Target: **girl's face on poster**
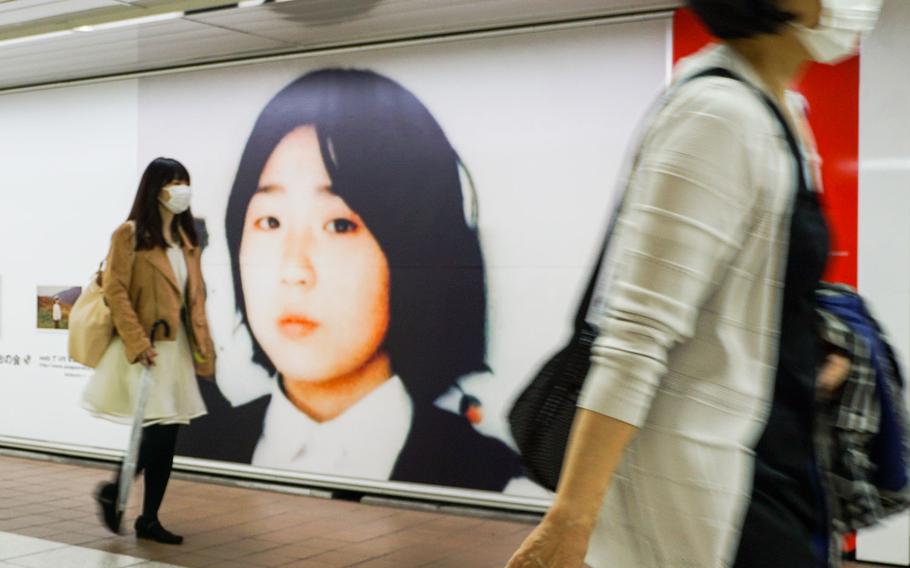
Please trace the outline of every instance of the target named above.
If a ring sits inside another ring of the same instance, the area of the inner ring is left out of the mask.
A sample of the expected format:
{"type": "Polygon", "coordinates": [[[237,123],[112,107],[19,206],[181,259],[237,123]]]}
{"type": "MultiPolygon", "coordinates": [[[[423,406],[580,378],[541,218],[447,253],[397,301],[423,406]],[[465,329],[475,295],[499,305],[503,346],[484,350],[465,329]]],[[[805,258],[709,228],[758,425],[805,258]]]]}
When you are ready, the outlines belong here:
{"type": "Polygon", "coordinates": [[[261,173],[258,190],[248,205],[239,254],[241,279],[249,324],[254,335],[279,372],[288,380],[316,382],[330,380],[356,372],[380,353],[389,325],[389,267],[383,251],[365,224],[343,199],[332,192],[331,180],[324,164],[315,129],[306,125],[290,132],[274,149],[261,173]]]}

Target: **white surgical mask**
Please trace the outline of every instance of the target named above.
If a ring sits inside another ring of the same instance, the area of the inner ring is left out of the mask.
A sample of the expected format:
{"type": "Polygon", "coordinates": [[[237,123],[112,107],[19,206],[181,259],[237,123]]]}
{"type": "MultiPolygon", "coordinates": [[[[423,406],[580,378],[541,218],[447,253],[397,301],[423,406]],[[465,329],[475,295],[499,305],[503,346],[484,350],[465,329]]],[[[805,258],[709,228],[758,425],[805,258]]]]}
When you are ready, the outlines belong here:
{"type": "Polygon", "coordinates": [[[169,199],[165,201],[162,195],[161,203],[170,211],[176,215],[181,214],[190,208],[191,198],[192,193],[189,185],[175,185],[166,188],[170,195],[169,199]]]}
{"type": "Polygon", "coordinates": [[[822,10],[819,24],[814,28],[808,28],[799,24],[792,24],[797,30],[799,38],[814,60],[821,63],[834,64],[857,54],[861,43],[873,30],[877,22],[881,9],[883,0],[821,0],[822,10]]]}

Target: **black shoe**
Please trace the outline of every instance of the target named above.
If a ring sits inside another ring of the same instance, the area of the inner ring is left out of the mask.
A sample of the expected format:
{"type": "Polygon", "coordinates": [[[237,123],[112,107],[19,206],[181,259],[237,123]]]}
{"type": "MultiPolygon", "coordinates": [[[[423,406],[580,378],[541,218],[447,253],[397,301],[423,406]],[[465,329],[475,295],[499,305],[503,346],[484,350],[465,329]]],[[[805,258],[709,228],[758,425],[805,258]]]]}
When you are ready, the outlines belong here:
{"type": "Polygon", "coordinates": [[[104,525],[112,532],[116,534],[120,534],[120,528],[122,519],[122,515],[118,512],[118,486],[114,483],[103,483],[98,486],[95,494],[95,498],[99,506],[101,519],[104,525]]]}
{"type": "Polygon", "coordinates": [[[167,530],[156,520],[150,521],[141,516],[136,519],[135,527],[137,538],[151,540],[165,544],[169,544],[178,545],[183,543],[183,537],[172,533],[167,530]]]}

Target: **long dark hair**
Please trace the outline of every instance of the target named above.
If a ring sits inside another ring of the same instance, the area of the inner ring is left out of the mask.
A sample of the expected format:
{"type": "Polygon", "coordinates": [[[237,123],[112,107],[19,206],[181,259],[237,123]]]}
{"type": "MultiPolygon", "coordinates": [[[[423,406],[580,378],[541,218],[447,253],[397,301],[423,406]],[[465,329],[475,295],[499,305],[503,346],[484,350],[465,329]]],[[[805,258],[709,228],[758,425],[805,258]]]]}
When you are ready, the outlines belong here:
{"type": "MultiPolygon", "coordinates": [[[[160,157],[152,161],[143,172],[128,220],[136,223],[136,250],[149,250],[157,247],[168,248],[163,233],[163,223],[159,207],[159,195],[164,187],[174,182],[190,184],[190,176],[188,170],[179,162],[173,159],[160,157]]],[[[198,246],[198,238],[192,213],[189,209],[179,215],[175,215],[171,225],[171,233],[176,242],[183,245],[184,234],[192,246],[198,246]]]]}
{"type": "MultiPolygon", "coordinates": [[[[249,331],[249,324],[240,274],[239,254],[247,208],[258,187],[261,172],[274,149],[285,136],[302,125],[315,127],[325,165],[332,181],[332,190],[362,217],[386,256],[390,270],[390,325],[385,344],[395,370],[415,399],[433,400],[465,374],[486,371],[486,305],[485,272],[479,239],[472,220],[473,207],[466,207],[465,194],[474,190],[462,184],[463,167],[455,150],[430,112],[412,93],[394,81],[371,71],[347,69],[323,69],[304,75],[281,90],[260,113],[243,153],[229,200],[226,221],[237,311],[249,331]]],[[[253,360],[271,373],[277,371],[250,329],[254,349],[253,360]]]]}
{"type": "Polygon", "coordinates": [[[794,15],[780,9],[778,0],[686,0],[688,4],[713,35],[721,39],[729,40],[750,38],[762,34],[777,33],[785,24],[794,20],[794,15]]]}

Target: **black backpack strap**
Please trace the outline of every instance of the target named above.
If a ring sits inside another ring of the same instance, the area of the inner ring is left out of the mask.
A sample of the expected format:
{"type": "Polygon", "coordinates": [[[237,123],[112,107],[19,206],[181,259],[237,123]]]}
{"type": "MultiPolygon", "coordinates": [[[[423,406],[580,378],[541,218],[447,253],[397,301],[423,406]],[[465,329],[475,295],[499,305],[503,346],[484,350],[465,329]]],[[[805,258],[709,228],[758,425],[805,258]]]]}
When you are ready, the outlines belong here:
{"type": "MultiPolygon", "coordinates": [[[[683,79],[675,85],[676,88],[698,79],[706,77],[720,77],[738,81],[749,87],[766,105],[778,122],[789,146],[794,159],[797,176],[797,192],[809,191],[806,179],[806,171],[802,151],[797,138],[784,114],[772,98],[763,91],[730,70],[722,67],[715,67],[701,71],[683,79]]],[[[608,227],[607,234],[600,249],[596,264],[575,318],[575,330],[585,329],[588,325],[587,318],[604,260],[622,205],[622,200],[615,209],[608,227]]]]}

